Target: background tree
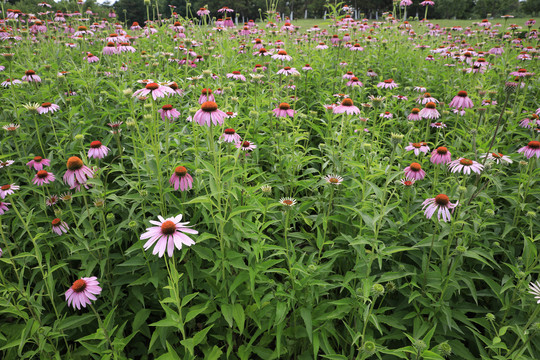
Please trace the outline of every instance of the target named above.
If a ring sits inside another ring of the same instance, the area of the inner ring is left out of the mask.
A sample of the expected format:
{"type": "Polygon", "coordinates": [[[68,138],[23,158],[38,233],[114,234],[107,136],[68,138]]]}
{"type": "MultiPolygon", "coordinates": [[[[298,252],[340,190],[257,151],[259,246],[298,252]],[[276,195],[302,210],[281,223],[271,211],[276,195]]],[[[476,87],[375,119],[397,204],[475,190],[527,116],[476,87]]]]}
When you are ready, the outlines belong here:
{"type": "Polygon", "coordinates": [[[532,16],[536,16],[540,14],[540,0],[527,0],[526,2],[521,4],[523,12],[532,16]]]}

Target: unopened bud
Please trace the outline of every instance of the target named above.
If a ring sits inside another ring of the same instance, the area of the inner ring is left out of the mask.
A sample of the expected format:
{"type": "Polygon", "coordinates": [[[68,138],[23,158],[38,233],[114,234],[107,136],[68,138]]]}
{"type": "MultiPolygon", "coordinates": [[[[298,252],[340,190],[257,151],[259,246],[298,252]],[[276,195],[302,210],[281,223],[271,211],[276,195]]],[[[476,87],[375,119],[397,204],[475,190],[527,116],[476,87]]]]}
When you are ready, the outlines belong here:
{"type": "Polygon", "coordinates": [[[366,341],[363,346],[362,349],[363,353],[368,356],[369,356],[373,355],[376,351],[376,345],[374,342],[370,341],[366,341]]]}
{"type": "Polygon", "coordinates": [[[446,357],[450,356],[452,352],[452,348],[449,344],[445,342],[446,343],[439,344],[437,348],[438,353],[442,356],[445,357],[446,357]]]}
{"type": "Polygon", "coordinates": [[[384,294],[385,290],[384,286],[380,284],[374,284],[371,290],[374,297],[382,296],[384,294]]]}

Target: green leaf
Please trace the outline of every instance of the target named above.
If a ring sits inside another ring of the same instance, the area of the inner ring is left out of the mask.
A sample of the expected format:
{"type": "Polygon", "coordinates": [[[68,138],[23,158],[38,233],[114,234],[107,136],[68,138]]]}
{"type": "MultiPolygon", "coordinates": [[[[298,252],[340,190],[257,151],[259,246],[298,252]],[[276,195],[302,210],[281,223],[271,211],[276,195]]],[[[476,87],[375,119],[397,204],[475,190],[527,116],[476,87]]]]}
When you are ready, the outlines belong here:
{"type": "Polygon", "coordinates": [[[134,331],[138,330],[141,326],[146,320],[152,311],[148,309],[142,309],[138,311],[137,311],[132,324],[132,330],[134,331]]]}
{"type": "Polygon", "coordinates": [[[300,309],[300,314],[303,319],[305,324],[308,337],[311,344],[313,341],[313,336],[312,317],[311,310],[303,307],[301,308],[300,309]]]}
{"type": "Polygon", "coordinates": [[[83,314],[85,315],[76,316],[76,315],[68,317],[58,322],[57,329],[61,331],[61,330],[70,329],[76,328],[87,324],[95,320],[95,316],[92,314],[83,314]]]}
{"type": "Polygon", "coordinates": [[[210,303],[205,303],[207,304],[201,304],[191,307],[189,312],[187,313],[185,318],[184,321],[186,323],[193,319],[201,313],[205,311],[207,308],[209,304],[210,303]]]}
{"type": "Polygon", "coordinates": [[[233,305],[233,317],[238,327],[241,334],[243,333],[245,321],[245,315],[244,310],[241,304],[237,303],[233,305]]]}
{"type": "Polygon", "coordinates": [[[222,304],[221,307],[221,311],[223,316],[229,325],[229,327],[233,327],[233,306],[229,304],[222,304]]]}

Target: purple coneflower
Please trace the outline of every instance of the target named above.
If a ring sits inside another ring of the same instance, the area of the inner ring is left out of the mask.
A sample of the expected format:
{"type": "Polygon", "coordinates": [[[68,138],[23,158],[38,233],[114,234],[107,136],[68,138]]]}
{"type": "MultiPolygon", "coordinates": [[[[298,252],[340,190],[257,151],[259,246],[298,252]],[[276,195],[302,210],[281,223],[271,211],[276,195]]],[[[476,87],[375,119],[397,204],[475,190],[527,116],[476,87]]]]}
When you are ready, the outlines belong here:
{"type": "Polygon", "coordinates": [[[459,202],[457,202],[454,204],[451,203],[448,196],[444,194],[439,194],[434,198],[430,198],[426,200],[422,203],[425,215],[427,219],[431,219],[431,218],[437,210],[437,216],[438,220],[441,220],[441,215],[444,222],[450,221],[451,217],[450,214],[450,210],[452,210],[457,206],[459,202]]]}
{"type": "Polygon", "coordinates": [[[239,134],[237,134],[235,130],[231,128],[226,128],[224,131],[224,132],[220,137],[219,139],[225,141],[223,142],[236,143],[242,140],[239,134]]]}
{"type": "Polygon", "coordinates": [[[287,53],[285,50],[279,50],[278,53],[272,56],[272,59],[280,60],[285,61],[291,61],[292,59],[293,58],[289,55],[287,53]]]}
{"type": "Polygon", "coordinates": [[[438,112],[436,108],[436,104],[433,102],[428,102],[425,106],[419,113],[420,117],[426,119],[437,119],[440,117],[440,113],[438,112]]]}
{"type": "Polygon", "coordinates": [[[413,108],[407,118],[409,119],[407,120],[418,121],[422,119],[422,117],[418,114],[420,113],[420,109],[416,108],[413,108]]]}
{"type": "Polygon", "coordinates": [[[473,160],[465,158],[460,158],[453,161],[448,164],[449,169],[454,173],[459,172],[470,175],[471,171],[479,174],[483,171],[483,165],[473,160]]]}
{"type": "Polygon", "coordinates": [[[7,160],[5,161],[0,161],[0,168],[2,168],[10,166],[16,161],[12,160],[7,160]]]}
{"type": "Polygon", "coordinates": [[[88,152],[88,157],[91,158],[101,159],[105,157],[107,154],[109,150],[109,148],[104,145],[99,141],[96,140],[91,142],[89,151],[88,152]]]}
{"type": "Polygon", "coordinates": [[[278,117],[285,117],[289,116],[290,117],[294,117],[296,111],[290,108],[290,105],[287,103],[280,103],[278,107],[273,110],[272,110],[275,116],[278,117]]]}
{"type": "Polygon", "coordinates": [[[38,171],[42,170],[44,166],[49,166],[50,164],[50,160],[48,159],[43,158],[40,156],[35,156],[33,159],[26,164],[30,168],[34,167],[34,170],[38,171]]]}
{"type": "Polygon", "coordinates": [[[196,13],[198,16],[202,17],[210,14],[210,11],[208,9],[204,8],[200,8],[196,13]]]}
{"type": "Polygon", "coordinates": [[[51,102],[43,102],[39,108],[38,106],[37,112],[38,114],[53,113],[61,108],[58,105],[50,103],[51,102]]]}
{"type": "Polygon", "coordinates": [[[41,83],[41,78],[37,75],[36,74],[34,70],[27,70],[22,78],[22,81],[39,83],[40,81],[41,83]]]}
{"type": "Polygon", "coordinates": [[[384,118],[391,119],[393,118],[393,114],[387,111],[384,111],[386,112],[380,114],[379,117],[384,118]]]}
{"type": "Polygon", "coordinates": [[[180,116],[180,112],[174,108],[173,107],[172,105],[168,104],[162,106],[162,109],[157,110],[160,114],[163,121],[165,121],[166,117],[171,123],[174,119],[176,119],[180,116]]]}
{"type": "Polygon", "coordinates": [[[59,200],[59,196],[57,195],[52,195],[48,197],[47,196],[46,202],[45,202],[47,206],[52,206],[56,204],[59,200]]]}
{"type": "Polygon", "coordinates": [[[474,106],[472,101],[468,96],[467,92],[465,91],[459,91],[458,93],[453,99],[450,103],[449,106],[456,109],[461,108],[471,108],[474,106]]]}
{"type": "Polygon", "coordinates": [[[4,202],[0,202],[0,215],[2,215],[9,210],[8,206],[12,204],[10,203],[4,202]]]}
{"type": "Polygon", "coordinates": [[[508,163],[513,163],[509,156],[505,155],[504,155],[501,153],[491,152],[493,153],[487,153],[480,156],[482,158],[486,158],[487,156],[487,159],[493,161],[497,164],[499,164],[503,162],[508,163]]]}
{"type": "Polygon", "coordinates": [[[324,50],[328,49],[328,45],[327,45],[323,42],[319,42],[317,46],[316,45],[315,49],[320,50],[324,50]]]}
{"type": "Polygon", "coordinates": [[[231,73],[226,74],[227,78],[231,78],[235,80],[247,81],[244,75],[242,75],[240,71],[234,71],[231,73]]]}
{"type": "Polygon", "coordinates": [[[339,185],[343,182],[343,178],[342,177],[337,175],[330,174],[322,178],[328,183],[334,185],[339,185]]]}
{"type": "Polygon", "coordinates": [[[437,103],[439,103],[439,101],[435,98],[431,96],[431,94],[426,92],[424,95],[419,97],[416,101],[418,103],[422,103],[420,104],[424,105],[430,102],[437,103]]]}
{"type": "Polygon", "coordinates": [[[527,145],[521,148],[516,152],[521,153],[523,153],[527,159],[529,159],[534,156],[536,155],[537,158],[540,158],[540,141],[530,141],[527,145]]]}
{"type": "Polygon", "coordinates": [[[201,94],[198,101],[199,104],[202,104],[207,101],[215,101],[215,98],[211,89],[203,88],[201,92],[201,94]]]}
{"type": "Polygon", "coordinates": [[[300,74],[295,68],[287,66],[277,71],[277,74],[281,74],[286,76],[293,75],[300,75],[300,74]]]}
{"type": "Polygon", "coordinates": [[[414,153],[417,157],[422,151],[425,155],[430,150],[429,147],[426,142],[422,142],[418,143],[409,143],[409,146],[405,147],[405,150],[408,151],[414,151],[414,153]]]}
{"type": "Polygon", "coordinates": [[[387,89],[392,89],[398,87],[398,84],[393,81],[395,80],[391,79],[387,79],[377,84],[377,87],[387,89]]]}
{"type": "Polygon", "coordinates": [[[441,147],[436,148],[433,152],[432,152],[430,160],[433,164],[446,164],[451,162],[451,154],[446,147],[441,147]]]}
{"type": "Polygon", "coordinates": [[[526,128],[538,127],[540,126],[540,119],[538,115],[534,114],[533,114],[527,118],[523,119],[520,123],[520,126],[526,128]]]}
{"type": "Polygon", "coordinates": [[[40,186],[52,182],[56,179],[55,178],[54,174],[45,170],[39,170],[35,176],[32,181],[34,184],[40,186]]]}
{"type": "Polygon", "coordinates": [[[289,197],[283,197],[285,198],[281,198],[279,202],[283,205],[286,206],[292,207],[293,206],[297,203],[297,200],[293,198],[289,197]]]}
{"type": "Polygon", "coordinates": [[[141,240],[149,239],[143,246],[146,251],[157,241],[157,243],[152,253],[161,257],[164,255],[166,248],[169,257],[173,257],[173,252],[175,247],[180,251],[183,245],[190,246],[196,243],[184,233],[194,234],[198,234],[198,231],[192,229],[188,226],[189,222],[179,222],[183,219],[181,214],[177,216],[165,219],[161,216],[158,216],[159,221],[150,220],[150,223],[156,226],[147,228],[145,233],[140,236],[141,240]]]}
{"type": "Polygon", "coordinates": [[[540,304],[540,281],[536,281],[536,283],[532,282],[529,285],[529,293],[536,296],[533,297],[536,299],[537,299],[537,303],[540,304]]]}
{"type": "Polygon", "coordinates": [[[217,124],[221,125],[223,124],[226,113],[218,109],[218,105],[212,101],[207,101],[202,104],[200,109],[196,112],[193,118],[199,125],[206,125],[210,127],[212,125],[210,124],[217,125],[217,124]]]}
{"type": "Polygon", "coordinates": [[[109,41],[103,49],[102,52],[105,55],[114,55],[120,52],[115,42],[109,41]]]}
{"type": "Polygon", "coordinates": [[[406,178],[402,178],[400,181],[401,184],[408,187],[408,186],[412,186],[415,182],[415,180],[406,178]]]}
{"type": "Polygon", "coordinates": [[[4,87],[8,87],[12,85],[15,85],[22,84],[22,81],[21,81],[17,79],[6,79],[5,81],[0,84],[4,87]]]}
{"type": "Polygon", "coordinates": [[[414,162],[407,166],[404,170],[405,176],[407,179],[418,180],[422,180],[425,176],[426,174],[419,163],[414,162]]]}
{"type": "Polygon", "coordinates": [[[175,91],[169,86],[163,86],[156,83],[147,83],[143,89],[138,90],[133,93],[133,97],[138,96],[146,96],[150,93],[155,101],[157,98],[161,98],[167,96],[175,94],[175,91]]]}
{"type": "Polygon", "coordinates": [[[83,278],[76,280],[70,288],[65,292],[66,299],[68,306],[72,305],[74,308],[81,309],[81,306],[85,308],[87,304],[91,304],[91,300],[93,301],[97,300],[95,295],[99,295],[102,290],[96,277],[83,277],[83,278]]]}
{"type": "Polygon", "coordinates": [[[183,166],[179,166],[175,168],[175,169],[169,181],[176,191],[180,188],[180,191],[183,191],[191,189],[193,184],[193,179],[190,174],[187,173],[187,169],[183,166]]]}
{"type": "Polygon", "coordinates": [[[253,142],[245,141],[240,141],[235,144],[235,147],[244,151],[252,151],[257,147],[253,142]]]}
{"type": "Polygon", "coordinates": [[[368,69],[367,74],[366,72],[366,76],[373,78],[377,77],[379,75],[371,69],[368,69]]]}
{"type": "Polygon", "coordinates": [[[55,218],[51,223],[52,227],[52,231],[58,235],[62,235],[63,233],[67,233],[69,229],[69,226],[65,222],[58,218],[55,218]]]}
{"type": "Polygon", "coordinates": [[[99,60],[99,58],[91,53],[87,53],[87,56],[83,58],[89,62],[90,63],[98,62],[99,60]]]}
{"type": "Polygon", "coordinates": [[[75,185],[80,184],[85,184],[88,178],[93,178],[94,173],[89,167],[85,166],[80,158],[76,156],[71,156],[68,160],[66,164],[67,170],[63,177],[63,181],[71,187],[77,186],[75,185]]]}
{"type": "Polygon", "coordinates": [[[447,127],[446,124],[439,122],[433,122],[435,123],[431,123],[430,126],[436,128],[445,128],[447,127]]]}
{"type": "Polygon", "coordinates": [[[358,107],[354,106],[353,102],[350,98],[346,98],[342,100],[341,105],[337,106],[333,108],[333,113],[336,114],[340,114],[345,113],[349,115],[353,115],[360,114],[360,111],[358,107]]]}
{"type": "Polygon", "coordinates": [[[355,86],[362,87],[364,86],[362,82],[359,81],[358,77],[352,77],[346,84],[346,86],[354,87],[355,86]]]}
{"type": "Polygon", "coordinates": [[[354,73],[351,71],[347,71],[346,74],[345,74],[341,77],[346,80],[350,80],[354,77],[354,73]]]}
{"type": "Polygon", "coordinates": [[[1,199],[5,199],[7,195],[9,195],[13,194],[15,190],[19,190],[20,187],[18,185],[12,184],[7,184],[0,187],[0,197],[1,199]]]}

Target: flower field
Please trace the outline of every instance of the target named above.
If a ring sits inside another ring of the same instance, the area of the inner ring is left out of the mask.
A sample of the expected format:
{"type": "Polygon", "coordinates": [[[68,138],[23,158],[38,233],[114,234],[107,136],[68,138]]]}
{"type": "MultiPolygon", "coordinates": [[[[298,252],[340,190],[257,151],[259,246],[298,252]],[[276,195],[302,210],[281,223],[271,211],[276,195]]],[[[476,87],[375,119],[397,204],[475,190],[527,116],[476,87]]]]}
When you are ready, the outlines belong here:
{"type": "Polygon", "coordinates": [[[7,18],[0,21],[0,275],[0,355],[1,359],[531,359],[540,359],[540,283],[539,279],[540,143],[539,31],[535,20],[508,17],[441,26],[435,21],[401,21],[386,15],[378,21],[354,20],[343,6],[329,6],[330,19],[310,22],[281,20],[268,8],[267,19],[235,27],[233,9],[199,9],[191,20],[167,13],[144,24],[118,23],[116,18],[102,19],[81,6],[79,13],[64,14],[44,5],[44,13],[32,15],[6,9],[7,18]],[[212,22],[208,10],[216,11],[222,18],[212,22]]]}

